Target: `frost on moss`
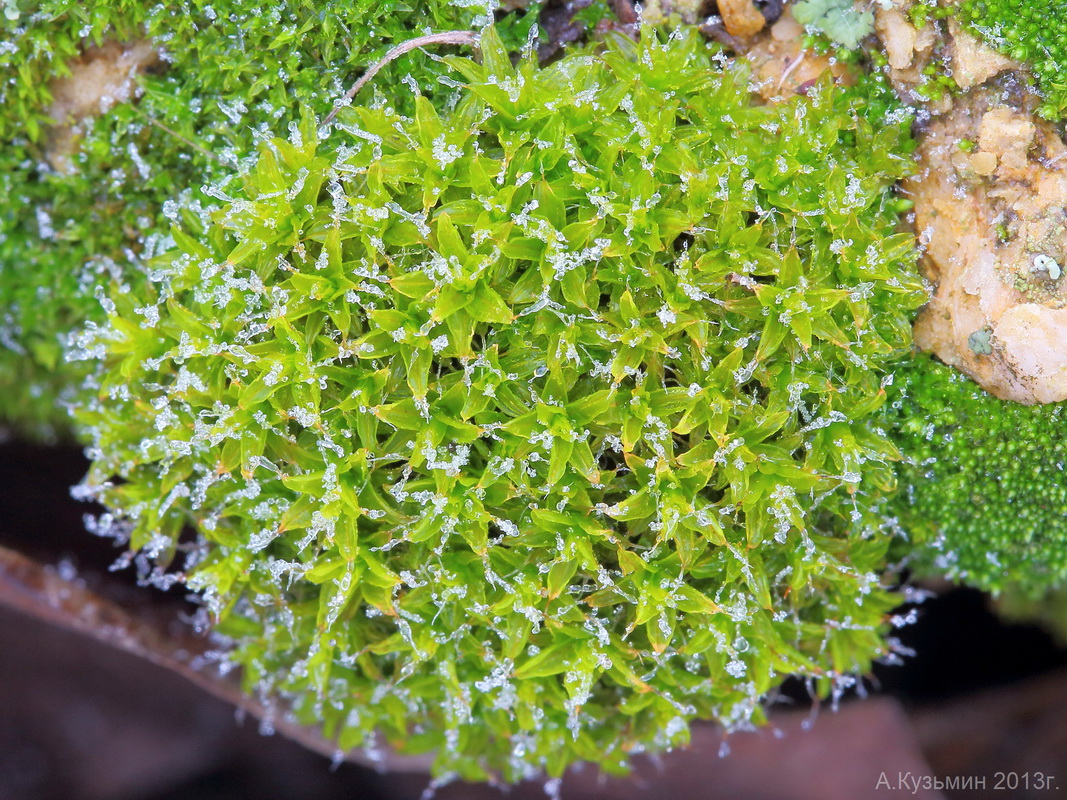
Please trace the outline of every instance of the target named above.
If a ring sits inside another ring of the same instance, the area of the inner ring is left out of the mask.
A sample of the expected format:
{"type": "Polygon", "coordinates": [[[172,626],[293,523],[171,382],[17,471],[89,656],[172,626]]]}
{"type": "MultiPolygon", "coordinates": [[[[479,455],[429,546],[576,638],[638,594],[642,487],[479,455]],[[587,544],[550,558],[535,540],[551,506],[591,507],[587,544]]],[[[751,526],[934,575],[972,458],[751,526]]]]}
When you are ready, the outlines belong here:
{"type": "Polygon", "coordinates": [[[898,507],[903,525],[914,541],[916,565],[923,571],[943,574],[987,591],[1033,598],[1067,581],[1067,482],[1064,478],[1067,444],[1062,432],[1067,418],[1065,404],[1029,406],[993,398],[961,374],[924,356],[897,377],[898,396],[893,402],[899,445],[908,458],[899,478],[902,492],[898,507]]]}
{"type": "Polygon", "coordinates": [[[960,20],[1002,53],[1029,65],[1045,101],[1039,110],[1040,114],[1049,119],[1061,119],[1067,112],[1067,0],[964,0],[957,9],[960,20]]]}
{"type": "MultiPolygon", "coordinates": [[[[324,115],[360,71],[397,43],[424,33],[482,26],[492,19],[495,0],[452,1],[346,0],[326,4],[315,0],[287,0],[265,4],[248,0],[187,0],[179,4],[129,0],[101,3],[46,0],[12,6],[19,13],[0,16],[0,421],[23,425],[64,424],[55,399],[80,381],[81,370],[63,362],[66,333],[87,319],[104,319],[94,292],[113,277],[138,285],[144,280],[145,262],[171,243],[167,237],[171,222],[201,213],[221,202],[201,190],[206,183],[224,191],[227,180],[273,131],[285,131],[302,103],[324,115]],[[50,85],[84,49],[110,41],[146,39],[162,49],[162,61],[138,79],[140,94],[136,103],[121,103],[81,124],[72,172],[57,171],[48,163],[50,85]]],[[[413,85],[444,104],[454,88],[436,82],[444,70],[427,53],[413,52],[388,65],[360,103],[394,105],[406,112],[414,105],[413,85]]],[[[536,16],[536,2],[526,15],[508,14],[502,22],[510,45],[519,48],[536,16]]]]}
{"type": "Polygon", "coordinates": [[[515,68],[492,30],[482,36],[482,62],[448,59],[466,88],[456,109],[442,117],[423,99],[409,118],[385,108],[345,110],[321,143],[312,120],[261,146],[259,162],[208,222],[191,219],[173,233],[177,248],[150,262],[151,281],[133,290],[114,284],[108,324],[82,337],[83,353],[102,358],[95,391],[77,412],[95,460],[86,487],[113,511],[117,535],[166,566],[186,525],[200,538],[177,564],[230,636],[249,691],[289,698],[303,721],[321,722],[342,748],[387,744],[403,752],[437,751],[437,771],[478,778],[493,770],[510,779],[584,759],[620,770],[635,749],[659,750],[686,741],[689,721],[708,717],[734,730],[762,720],[761,700],[788,674],[806,675],[824,692],[841,689],[890,649],[882,637],[896,596],[880,584],[887,538],[872,507],[892,483],[893,447],[870,422],[881,403],[883,371],[910,343],[909,315],[923,299],[908,236],[897,233],[891,185],[909,168],[907,125],[871,124],[863,100],[825,83],[778,108],[754,104],[747,72],[692,35],[661,41],[648,29],[637,46],[625,39],[540,69],[527,58],[515,68]]]}

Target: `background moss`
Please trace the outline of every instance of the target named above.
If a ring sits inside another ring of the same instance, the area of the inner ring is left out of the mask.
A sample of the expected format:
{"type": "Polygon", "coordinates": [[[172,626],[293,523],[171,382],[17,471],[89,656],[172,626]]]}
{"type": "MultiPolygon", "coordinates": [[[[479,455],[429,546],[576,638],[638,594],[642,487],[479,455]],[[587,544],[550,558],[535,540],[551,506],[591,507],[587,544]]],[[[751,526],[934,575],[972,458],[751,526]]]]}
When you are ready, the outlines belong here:
{"type": "Polygon", "coordinates": [[[110,287],[108,324],[80,337],[80,355],[101,361],[96,383],[77,411],[95,460],[86,488],[114,512],[114,532],[162,567],[184,548],[184,576],[232,638],[249,691],[291,698],[303,720],[321,722],[342,748],[388,743],[403,752],[437,751],[439,773],[514,778],[584,760],[622,770],[633,748],[660,750],[686,741],[690,719],[714,718],[733,730],[762,721],[762,699],[788,674],[803,674],[825,693],[842,691],[890,649],[883,636],[897,598],[881,580],[888,538],[877,505],[892,488],[895,448],[873,423],[886,371],[910,346],[910,314],[923,299],[910,235],[900,234],[892,185],[911,165],[907,115],[892,125],[860,95],[825,82],[781,107],[757,104],[747,71],[693,34],[663,38],[648,28],[637,45],[622,37],[541,70],[528,58],[516,69],[494,31],[482,36],[482,62],[448,59],[466,89],[451,113],[421,98],[411,117],[383,107],[349,110],[322,143],[311,115],[288,137],[263,144],[257,165],[209,220],[186,219],[144,285],[110,287]],[[186,525],[200,533],[195,548],[178,545],[186,525]]]}
{"type": "Polygon", "coordinates": [[[1063,583],[1067,575],[1067,482],[1064,478],[1067,442],[1063,434],[1067,411],[1064,403],[1028,406],[991,397],[964,375],[923,355],[898,374],[894,384],[897,442],[907,457],[900,476],[902,494],[897,506],[902,522],[916,547],[915,564],[924,572],[942,574],[996,594],[1008,590],[1017,595],[1035,597],[1063,583]]]}
{"type": "MultiPolygon", "coordinates": [[[[145,261],[168,244],[170,224],[214,206],[261,141],[293,123],[301,104],[324,115],[366,65],[374,63],[392,46],[422,33],[479,27],[494,18],[495,0],[480,2],[349,0],[333,3],[292,0],[267,4],[238,0],[172,4],[127,0],[104,3],[54,1],[16,4],[17,14],[0,15],[0,391],[0,420],[40,434],[67,428],[55,399],[77,387],[85,372],[63,361],[63,345],[71,329],[88,319],[104,319],[94,292],[115,277],[136,285],[144,280],[145,261]],[[84,123],[72,174],[55,171],[47,162],[49,85],[84,48],[110,40],[127,41],[146,37],[161,48],[163,63],[138,79],[142,95],[84,123]],[[214,197],[202,191],[210,183],[214,197]]],[[[356,102],[412,109],[414,94],[408,80],[445,106],[452,89],[436,82],[443,70],[430,55],[417,50],[390,64],[356,102]]],[[[529,13],[502,14],[501,32],[510,46],[519,49],[536,17],[536,2],[529,13]]]]}

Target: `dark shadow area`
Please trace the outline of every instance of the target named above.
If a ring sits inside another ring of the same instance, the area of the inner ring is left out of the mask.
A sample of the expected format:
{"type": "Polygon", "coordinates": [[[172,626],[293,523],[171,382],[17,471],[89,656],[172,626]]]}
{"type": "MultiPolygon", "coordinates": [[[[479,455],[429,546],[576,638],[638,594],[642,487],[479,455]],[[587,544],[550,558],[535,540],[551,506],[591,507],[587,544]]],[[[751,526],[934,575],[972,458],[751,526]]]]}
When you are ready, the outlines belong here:
{"type": "MultiPolygon", "coordinates": [[[[879,666],[874,673],[874,699],[846,702],[838,715],[824,708],[808,730],[808,692],[801,682],[788,682],[770,730],[731,737],[729,758],[718,758],[722,735],[708,725],[695,728],[693,747],[655,762],[640,761],[635,778],[603,782],[587,770],[567,778],[561,795],[568,800],[624,800],[628,798],[783,800],[882,797],[875,789],[878,773],[892,765],[908,769],[1008,768],[1039,751],[1035,744],[1024,755],[1007,746],[1030,733],[1043,731],[1041,742],[1063,727],[1055,698],[1067,699],[1067,653],[1038,628],[1006,625],[993,616],[982,594],[956,588],[917,607],[918,621],[896,632],[904,645],[918,652],[901,666],[879,666]],[[983,731],[966,716],[998,713],[1001,727],[983,731]]],[[[417,800],[428,784],[424,774],[384,775],[346,763],[335,770],[327,760],[279,736],[262,737],[254,720],[239,723],[231,706],[207,695],[181,677],[123,652],[0,608],[0,800],[217,800],[230,799],[417,800]]],[[[178,591],[167,593],[137,586],[133,570],[107,571],[122,549],[85,532],[82,516],[95,510],[71,497],[69,489],[82,478],[87,465],[79,449],[8,442],[0,446],[0,542],[45,564],[69,569],[119,603],[171,614],[193,608],[178,591]]],[[[458,785],[440,789],[437,800],[532,799],[546,797],[541,784],[521,785],[505,796],[491,787],[458,785]]],[[[1059,761],[1067,791],[1067,755],[1043,748],[1038,766],[1059,761]]],[[[1057,791],[989,796],[1062,797],[1057,791]]],[[[919,794],[914,797],[979,797],[968,793],[919,794]]]]}

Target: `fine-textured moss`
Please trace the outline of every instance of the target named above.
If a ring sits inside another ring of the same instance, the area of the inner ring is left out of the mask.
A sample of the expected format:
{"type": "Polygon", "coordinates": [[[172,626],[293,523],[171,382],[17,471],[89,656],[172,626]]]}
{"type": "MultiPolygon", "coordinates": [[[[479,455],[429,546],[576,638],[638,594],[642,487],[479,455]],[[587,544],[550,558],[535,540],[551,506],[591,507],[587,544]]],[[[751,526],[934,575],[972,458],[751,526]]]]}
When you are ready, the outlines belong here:
{"type": "Polygon", "coordinates": [[[869,118],[863,98],[824,82],[781,107],[756,104],[744,69],[692,35],[619,40],[540,70],[528,57],[515,68],[492,30],[482,36],[482,61],[448,59],[465,88],[456,110],[441,115],[424,99],[409,118],[386,108],[348,110],[325,132],[308,117],[287,139],[262,144],[258,164],[211,220],[186,219],[173,251],[152,260],[147,285],[109,291],[109,323],[80,337],[80,354],[100,362],[95,389],[77,411],[95,461],[85,490],[110,506],[116,533],[165,566],[188,525],[200,536],[179,566],[233,642],[248,690],[290,698],[301,719],[323,723],[342,748],[383,742],[404,752],[437,751],[437,771],[478,778],[493,769],[511,779],[584,759],[621,769],[633,749],[661,749],[684,742],[692,718],[714,718],[733,729],[762,720],[761,700],[788,674],[806,675],[827,693],[889,651],[883,634],[896,597],[880,583],[887,539],[874,505],[892,487],[894,448],[870,421],[884,400],[884,372],[910,344],[909,316],[924,296],[914,271],[911,236],[897,233],[892,185],[910,167],[907,124],[869,118]]]}
{"type": "Polygon", "coordinates": [[[1067,111],[1067,0],[964,0],[957,9],[960,20],[1002,53],[1029,65],[1045,101],[1039,110],[1040,115],[1050,119],[1061,119],[1067,111]]]}
{"type": "Polygon", "coordinates": [[[908,459],[900,478],[902,493],[898,506],[903,524],[916,546],[915,563],[923,570],[944,575],[996,593],[1006,590],[1034,598],[1067,580],[1067,484],[1064,478],[1067,444],[1063,432],[1067,419],[1065,404],[1029,406],[1000,400],[986,393],[965,376],[924,356],[898,376],[895,386],[900,396],[893,402],[899,446],[908,459]]]}
{"type": "MultiPolygon", "coordinates": [[[[244,0],[190,0],[177,4],[130,0],[102,3],[47,0],[15,5],[21,11],[0,16],[0,420],[27,426],[66,424],[55,399],[80,381],[83,371],[62,361],[63,342],[69,330],[87,320],[104,318],[93,293],[114,274],[135,284],[143,282],[144,262],[163,246],[172,220],[220,202],[201,191],[205,183],[225,192],[226,180],[272,131],[286,131],[301,103],[323,115],[365,66],[374,63],[393,45],[424,33],[481,26],[492,19],[495,0],[454,3],[443,0],[345,0],[331,3],[291,0],[266,4],[244,0]],[[85,121],[71,173],[54,170],[46,159],[50,81],[67,73],[69,61],[94,44],[147,38],[162,50],[162,62],[136,80],[143,91],[136,103],[120,103],[105,114],[85,121]]],[[[442,67],[418,50],[393,62],[357,101],[390,104],[409,111],[415,97],[406,77],[443,103],[453,88],[437,83],[442,67]]],[[[517,49],[536,16],[536,2],[525,16],[509,14],[504,21],[509,42],[517,49]]]]}

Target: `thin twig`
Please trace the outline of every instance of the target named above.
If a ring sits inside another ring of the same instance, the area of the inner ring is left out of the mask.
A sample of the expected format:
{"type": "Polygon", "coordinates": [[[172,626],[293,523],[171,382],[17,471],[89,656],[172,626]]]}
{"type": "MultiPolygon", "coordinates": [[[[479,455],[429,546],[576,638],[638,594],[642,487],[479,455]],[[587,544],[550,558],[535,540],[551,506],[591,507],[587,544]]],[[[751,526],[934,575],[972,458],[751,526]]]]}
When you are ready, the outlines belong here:
{"type": "Polygon", "coordinates": [[[477,45],[477,35],[471,31],[450,31],[418,37],[404,42],[389,50],[381,60],[367,69],[364,73],[352,86],[323,121],[323,126],[327,125],[334,119],[341,108],[347,106],[359,91],[385,66],[392,61],[410,51],[424,46],[436,44],[477,45]]]}

